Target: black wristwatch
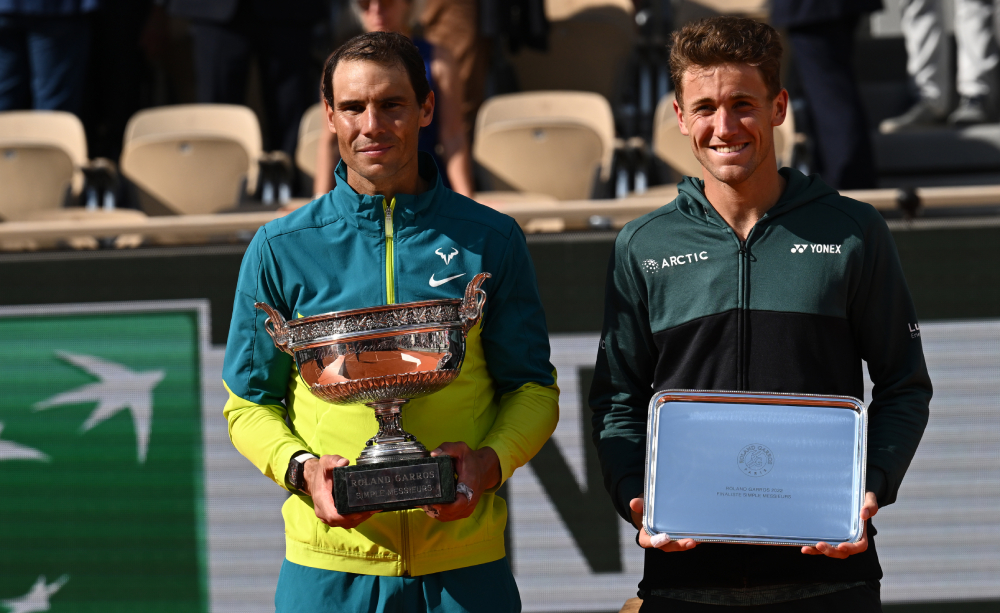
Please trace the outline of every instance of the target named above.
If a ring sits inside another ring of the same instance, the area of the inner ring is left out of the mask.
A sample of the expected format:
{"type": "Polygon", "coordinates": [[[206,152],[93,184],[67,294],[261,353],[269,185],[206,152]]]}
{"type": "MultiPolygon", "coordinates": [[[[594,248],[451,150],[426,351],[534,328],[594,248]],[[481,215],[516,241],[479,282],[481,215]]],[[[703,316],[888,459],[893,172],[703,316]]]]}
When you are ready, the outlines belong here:
{"type": "Polygon", "coordinates": [[[300,450],[293,455],[289,462],[285,477],[286,483],[292,488],[302,493],[305,493],[304,465],[308,459],[317,459],[317,456],[305,450],[300,450]]]}

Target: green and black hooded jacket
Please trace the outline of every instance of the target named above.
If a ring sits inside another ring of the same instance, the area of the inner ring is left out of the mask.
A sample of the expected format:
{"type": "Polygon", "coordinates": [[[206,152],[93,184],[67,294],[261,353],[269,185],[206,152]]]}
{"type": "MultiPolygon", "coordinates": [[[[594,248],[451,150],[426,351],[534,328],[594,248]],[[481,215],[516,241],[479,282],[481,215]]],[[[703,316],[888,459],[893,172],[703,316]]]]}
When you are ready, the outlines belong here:
{"type": "MultiPolygon", "coordinates": [[[[875,386],[869,410],[867,485],[882,506],[892,503],[926,426],[932,389],[924,360],[916,314],[888,227],[874,207],[839,195],[818,178],[785,168],[780,171],[788,182],[780,200],[759,220],[743,243],[708,202],[701,180],[686,178],[675,201],[626,225],[618,237],[607,280],[604,328],[590,398],[595,437],[607,489],[619,514],[629,520],[629,500],[642,496],[648,404],[655,391],[667,389],[734,390],[864,396],[862,360],[875,386]]],[[[843,560],[801,554],[798,548],[704,543],[692,551],[671,553],[647,549],[642,589],[697,587],[746,587],[793,583],[833,583],[881,578],[870,522],[868,551],[843,560]]]]}

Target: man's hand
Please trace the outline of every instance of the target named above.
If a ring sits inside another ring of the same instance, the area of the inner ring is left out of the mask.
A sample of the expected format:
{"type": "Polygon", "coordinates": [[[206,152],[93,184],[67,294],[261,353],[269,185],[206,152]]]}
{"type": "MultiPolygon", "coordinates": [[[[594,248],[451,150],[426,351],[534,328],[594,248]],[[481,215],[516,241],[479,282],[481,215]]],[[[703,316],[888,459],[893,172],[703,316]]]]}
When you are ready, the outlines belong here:
{"type": "Polygon", "coordinates": [[[650,537],[643,527],[642,522],[643,510],[644,506],[642,498],[636,498],[631,500],[629,504],[631,512],[632,520],[633,525],[639,529],[639,534],[638,541],[640,546],[644,548],[656,548],[666,552],[686,551],[692,549],[697,546],[697,542],[692,539],[670,540],[669,536],[665,534],[660,534],[650,537]]]}
{"type": "Polygon", "coordinates": [[[310,459],[305,463],[303,475],[306,487],[306,493],[312,497],[315,515],[324,523],[329,526],[347,529],[355,528],[379,511],[371,511],[342,515],[338,512],[333,499],[333,481],[332,472],[334,467],[341,467],[349,465],[349,460],[338,455],[325,455],[318,459],[310,459]]]}
{"type": "Polygon", "coordinates": [[[820,542],[814,547],[806,546],[802,547],[801,552],[808,555],[823,555],[833,558],[844,559],[852,555],[864,552],[868,549],[867,526],[867,520],[877,514],[878,506],[875,494],[867,491],[865,498],[865,503],[860,513],[860,517],[864,526],[862,538],[856,543],[840,543],[836,547],[824,542],[820,542]]]}
{"type": "Polygon", "coordinates": [[[473,512],[483,492],[496,486],[501,478],[499,459],[495,451],[488,446],[474,451],[464,441],[455,443],[444,443],[430,453],[432,457],[447,455],[452,457],[458,476],[457,482],[465,485],[472,490],[471,499],[462,493],[457,493],[455,501],[449,504],[426,505],[423,507],[428,516],[441,521],[452,521],[469,517],[473,512]]]}

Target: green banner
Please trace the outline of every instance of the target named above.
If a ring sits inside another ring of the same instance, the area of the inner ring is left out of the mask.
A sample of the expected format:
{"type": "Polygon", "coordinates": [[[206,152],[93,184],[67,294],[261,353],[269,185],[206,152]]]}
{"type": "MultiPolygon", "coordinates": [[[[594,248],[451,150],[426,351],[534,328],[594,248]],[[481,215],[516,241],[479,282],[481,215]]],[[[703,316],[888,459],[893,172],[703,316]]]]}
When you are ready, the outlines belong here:
{"type": "Polygon", "coordinates": [[[128,310],[128,306],[107,305],[83,308],[0,313],[0,612],[29,613],[38,611],[179,613],[207,610],[203,537],[200,333],[198,310],[128,310]]]}

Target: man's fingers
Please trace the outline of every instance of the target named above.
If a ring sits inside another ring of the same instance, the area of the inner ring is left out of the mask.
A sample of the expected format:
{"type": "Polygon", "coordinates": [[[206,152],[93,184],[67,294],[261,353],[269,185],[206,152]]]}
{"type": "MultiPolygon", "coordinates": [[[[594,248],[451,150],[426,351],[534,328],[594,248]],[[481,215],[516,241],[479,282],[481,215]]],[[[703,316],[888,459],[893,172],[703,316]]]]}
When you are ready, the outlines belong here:
{"type": "Polygon", "coordinates": [[[844,559],[852,555],[864,552],[868,545],[866,537],[860,541],[856,543],[842,543],[836,546],[831,545],[825,542],[820,542],[814,547],[804,546],[801,550],[802,553],[808,555],[824,555],[828,557],[839,559],[844,559]]]}
{"type": "Polygon", "coordinates": [[[331,470],[336,467],[341,467],[346,466],[350,463],[348,459],[338,455],[325,455],[320,458],[321,467],[325,470],[331,470]]]}
{"type": "Polygon", "coordinates": [[[671,540],[669,535],[662,533],[656,534],[651,537],[646,533],[645,529],[640,529],[638,542],[642,548],[656,548],[666,552],[673,552],[689,550],[696,546],[697,542],[692,539],[671,540]]]}
{"type": "Polygon", "coordinates": [[[431,452],[431,457],[437,457],[443,455],[448,455],[457,459],[462,457],[472,450],[465,442],[447,442],[441,444],[431,452]]]}
{"type": "Polygon", "coordinates": [[[634,498],[629,503],[632,522],[635,527],[641,530],[642,528],[643,502],[643,498],[634,498]]]}

